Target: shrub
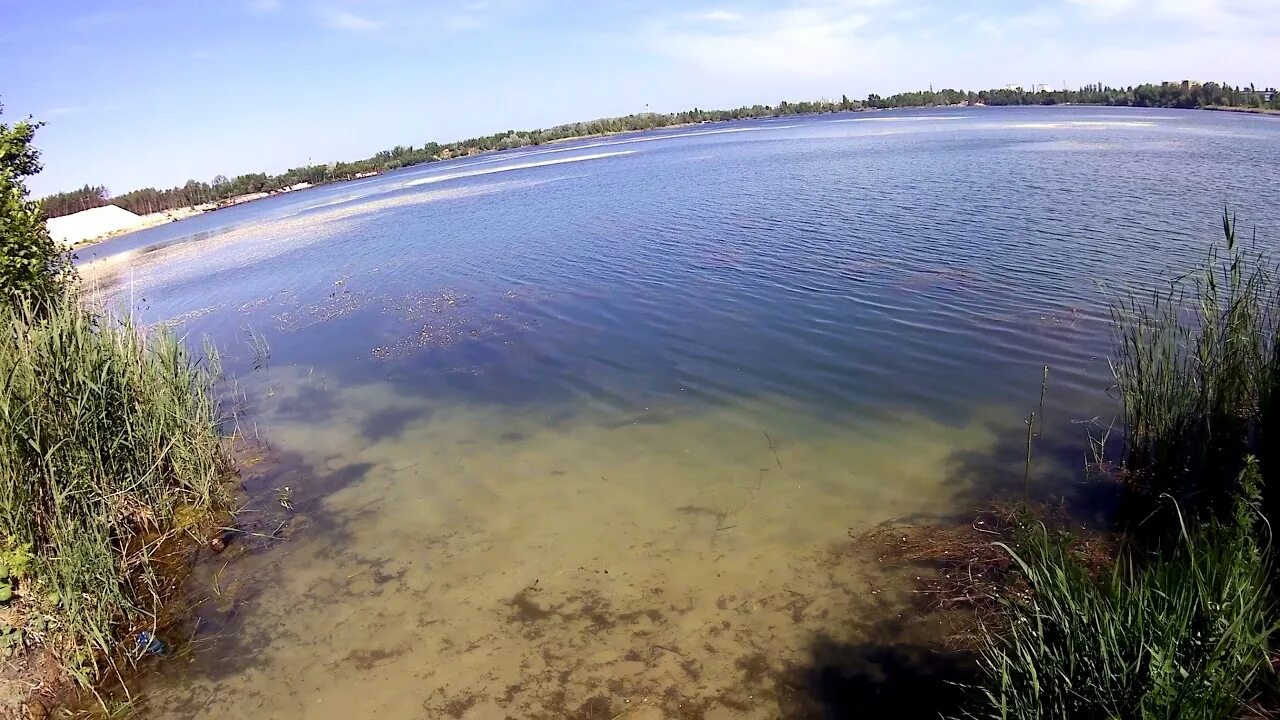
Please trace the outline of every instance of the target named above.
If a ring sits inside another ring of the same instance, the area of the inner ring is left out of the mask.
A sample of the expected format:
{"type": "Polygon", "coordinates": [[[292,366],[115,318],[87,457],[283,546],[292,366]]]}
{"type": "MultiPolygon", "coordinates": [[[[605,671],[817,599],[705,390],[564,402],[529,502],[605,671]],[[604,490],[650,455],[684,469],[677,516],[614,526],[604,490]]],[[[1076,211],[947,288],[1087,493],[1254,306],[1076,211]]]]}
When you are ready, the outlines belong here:
{"type": "Polygon", "coordinates": [[[39,154],[31,144],[37,124],[20,120],[12,126],[0,123],[0,295],[10,303],[26,302],[43,305],[58,299],[74,274],[68,255],[49,237],[39,205],[28,200],[24,179],[40,171],[39,154]]]}

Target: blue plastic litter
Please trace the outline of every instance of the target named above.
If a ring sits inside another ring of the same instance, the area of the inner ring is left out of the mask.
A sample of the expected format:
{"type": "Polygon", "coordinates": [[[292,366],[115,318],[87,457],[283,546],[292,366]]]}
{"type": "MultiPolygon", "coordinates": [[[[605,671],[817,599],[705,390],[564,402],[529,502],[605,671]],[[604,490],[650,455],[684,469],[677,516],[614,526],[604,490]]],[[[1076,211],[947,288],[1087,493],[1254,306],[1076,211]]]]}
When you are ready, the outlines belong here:
{"type": "Polygon", "coordinates": [[[154,655],[161,655],[165,653],[166,647],[163,641],[146,631],[138,632],[136,639],[136,644],[139,651],[154,655]]]}

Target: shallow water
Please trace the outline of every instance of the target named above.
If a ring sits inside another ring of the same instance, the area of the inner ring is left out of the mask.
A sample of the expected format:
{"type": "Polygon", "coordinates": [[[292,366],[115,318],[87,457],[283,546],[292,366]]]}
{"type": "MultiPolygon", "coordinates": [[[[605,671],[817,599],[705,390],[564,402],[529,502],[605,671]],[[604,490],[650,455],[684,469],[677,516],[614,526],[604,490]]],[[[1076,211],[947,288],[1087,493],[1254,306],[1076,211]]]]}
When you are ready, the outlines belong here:
{"type": "Polygon", "coordinates": [[[144,319],[215,338],[247,396],[240,427],[270,444],[273,458],[246,471],[248,536],[198,569],[191,591],[202,603],[189,654],[160,662],[146,683],[148,717],[707,717],[808,717],[832,709],[811,680],[829,675],[878,677],[887,661],[854,653],[889,627],[902,639],[924,632],[905,603],[905,569],[881,567],[848,533],[893,519],[948,520],[989,496],[1023,492],[1024,416],[1038,406],[1043,365],[1052,367],[1031,492],[1076,499],[1085,433],[1110,423],[1104,288],[1153,282],[1153,271],[1187,268],[1213,237],[1224,202],[1272,243],[1280,203],[1280,124],[1268,118],[1200,112],[1030,108],[920,111],[747,121],[530,149],[398,171],[373,179],[297,192],[115,239],[81,254],[84,275],[144,319]],[[249,335],[265,337],[270,353],[250,348],[249,335]]]}

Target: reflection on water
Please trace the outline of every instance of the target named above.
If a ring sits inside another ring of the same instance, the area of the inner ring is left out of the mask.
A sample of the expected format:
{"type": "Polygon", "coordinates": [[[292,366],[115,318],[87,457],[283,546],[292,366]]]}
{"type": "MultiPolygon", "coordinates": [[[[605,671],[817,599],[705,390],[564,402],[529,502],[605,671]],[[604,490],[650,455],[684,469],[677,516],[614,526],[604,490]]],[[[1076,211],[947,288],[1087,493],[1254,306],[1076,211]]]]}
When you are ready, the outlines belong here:
{"type": "MultiPolygon", "coordinates": [[[[913,652],[868,649],[887,626],[907,650],[931,630],[905,607],[903,568],[885,568],[849,541],[848,531],[896,518],[949,520],[984,498],[1024,493],[1025,413],[1037,404],[1044,365],[1052,366],[1030,492],[1064,497],[1082,511],[1106,505],[1077,486],[1086,429],[1111,420],[1103,285],[1139,283],[1198,258],[1225,199],[1263,229],[1280,219],[1280,123],[1209,113],[1035,109],[927,111],[758,121],[577,143],[420,167],[248,204],[103,243],[84,270],[107,301],[127,303],[138,317],[215,339],[248,393],[242,424],[270,442],[273,460],[247,470],[246,536],[201,566],[191,592],[202,602],[189,658],[163,660],[148,681],[150,717],[618,717],[816,717],[858,687],[888,703],[877,677],[910,674],[913,652]],[[248,333],[270,343],[269,369],[256,370],[248,333]]],[[[937,683],[911,681],[920,696],[940,697],[937,683]]]]}

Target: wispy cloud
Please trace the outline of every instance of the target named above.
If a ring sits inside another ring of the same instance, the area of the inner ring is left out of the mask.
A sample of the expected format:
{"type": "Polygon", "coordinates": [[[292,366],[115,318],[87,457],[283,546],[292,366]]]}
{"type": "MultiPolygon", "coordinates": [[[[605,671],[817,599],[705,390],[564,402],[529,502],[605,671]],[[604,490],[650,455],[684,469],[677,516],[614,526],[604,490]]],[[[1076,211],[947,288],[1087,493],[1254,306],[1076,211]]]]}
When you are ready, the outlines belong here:
{"type": "Polygon", "coordinates": [[[491,25],[496,16],[500,15],[502,10],[492,0],[471,0],[461,3],[449,13],[444,14],[440,19],[444,27],[450,30],[458,31],[483,29],[491,25]]]}
{"type": "Polygon", "coordinates": [[[1112,20],[1129,17],[1143,21],[1162,20],[1194,27],[1199,31],[1228,31],[1271,26],[1280,21],[1280,5],[1273,0],[1067,0],[1068,7],[1074,7],[1078,16],[1081,10],[1087,18],[1112,20]]]}
{"type": "Polygon", "coordinates": [[[362,33],[371,33],[383,28],[384,22],[343,10],[329,10],[323,14],[322,19],[325,26],[339,30],[362,33]]]}
{"type": "Polygon", "coordinates": [[[939,0],[796,0],[773,6],[740,0],[722,0],[698,13],[684,9],[662,15],[633,34],[637,45],[679,63],[692,85],[712,81],[730,87],[814,88],[821,92],[860,88],[878,91],[921,87],[935,80],[944,83],[1060,82],[1067,76],[1074,82],[1174,77],[1235,77],[1227,71],[1234,67],[1268,67],[1264,57],[1280,51],[1280,0],[1043,0],[1011,8],[1006,3],[983,0],[959,6],[939,0]],[[1104,64],[1096,58],[1115,56],[1126,61],[1104,64]],[[1186,55],[1180,48],[1192,47],[1205,54],[1186,55]]]}
{"type": "Polygon", "coordinates": [[[744,15],[736,11],[720,8],[689,14],[688,18],[694,22],[717,23],[739,23],[745,20],[744,15]]]}
{"type": "Polygon", "coordinates": [[[865,39],[860,31],[872,23],[876,17],[867,10],[878,2],[859,2],[815,2],[753,13],[719,9],[680,17],[653,27],[648,34],[648,43],[662,53],[693,64],[702,71],[717,75],[802,76],[813,77],[866,60],[870,37],[865,39]]]}
{"type": "Polygon", "coordinates": [[[248,0],[247,5],[247,9],[251,12],[257,14],[267,14],[277,12],[282,9],[283,5],[281,0],[248,0]]]}

